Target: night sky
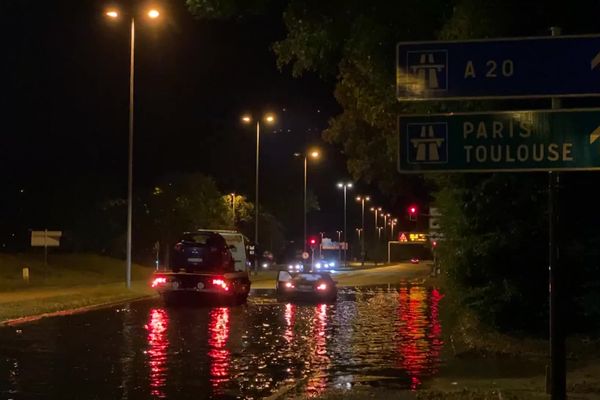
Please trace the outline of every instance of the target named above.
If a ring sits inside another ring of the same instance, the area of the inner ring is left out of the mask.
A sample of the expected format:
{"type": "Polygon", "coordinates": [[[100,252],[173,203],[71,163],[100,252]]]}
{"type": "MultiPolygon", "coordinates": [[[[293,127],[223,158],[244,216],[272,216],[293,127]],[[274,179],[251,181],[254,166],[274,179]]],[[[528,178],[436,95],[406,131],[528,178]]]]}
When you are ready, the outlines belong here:
{"type": "MultiPolygon", "coordinates": [[[[148,185],[165,173],[198,171],[213,176],[224,193],[234,191],[254,198],[255,129],[240,124],[240,116],[245,112],[274,111],[278,117],[278,126],[263,129],[261,137],[261,203],[285,223],[288,236],[298,235],[302,230],[302,162],[292,154],[316,143],[324,150],[323,160],[309,166],[309,185],[316,193],[322,210],[310,215],[311,232],[336,231],[342,222],[342,195],[335,185],[339,179],[347,177],[344,158],[339,149],[322,144],[320,136],[329,118],[339,111],[333,95],[333,82],[324,82],[313,75],[294,80],[288,70],[278,71],[270,45],[285,35],[280,9],[273,9],[270,15],[233,21],[210,21],[193,19],[182,0],[172,0],[161,4],[162,15],[158,22],[138,17],[136,37],[136,70],[134,184],[137,188],[148,185]]],[[[61,224],[52,218],[52,198],[59,189],[77,195],[79,188],[94,186],[94,197],[126,197],[129,55],[129,19],[110,20],[103,15],[107,3],[102,1],[74,1],[3,0],[0,6],[3,51],[1,108],[3,144],[0,148],[0,162],[8,197],[28,196],[40,200],[39,207],[22,211],[30,225],[61,224]]],[[[358,225],[359,206],[349,198],[350,230],[358,225]]],[[[140,8],[140,4],[127,3],[131,9],[140,8]]],[[[369,188],[360,186],[357,191],[370,192],[369,188]]]]}

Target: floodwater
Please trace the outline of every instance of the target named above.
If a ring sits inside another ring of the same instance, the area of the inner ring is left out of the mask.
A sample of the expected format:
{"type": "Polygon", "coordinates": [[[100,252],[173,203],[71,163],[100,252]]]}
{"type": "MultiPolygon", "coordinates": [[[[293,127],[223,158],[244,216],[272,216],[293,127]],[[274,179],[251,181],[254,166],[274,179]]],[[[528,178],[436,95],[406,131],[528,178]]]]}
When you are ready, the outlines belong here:
{"type": "Polygon", "coordinates": [[[415,390],[439,370],[443,344],[438,305],[443,295],[435,289],[418,286],[352,289],[341,289],[336,304],[302,304],[278,303],[271,292],[254,293],[247,305],[235,307],[167,308],[157,299],[70,316],[46,319],[25,326],[0,328],[0,399],[154,399],[263,398],[294,384],[296,392],[314,396],[331,387],[350,389],[357,382],[374,377],[381,379],[389,378],[409,389],[415,390]]]}

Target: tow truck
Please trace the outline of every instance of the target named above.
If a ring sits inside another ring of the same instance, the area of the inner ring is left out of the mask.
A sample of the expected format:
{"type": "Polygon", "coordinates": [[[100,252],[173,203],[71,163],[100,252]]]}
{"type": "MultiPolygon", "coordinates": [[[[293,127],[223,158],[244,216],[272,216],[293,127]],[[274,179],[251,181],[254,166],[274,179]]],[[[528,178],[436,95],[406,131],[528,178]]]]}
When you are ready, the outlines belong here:
{"type": "Polygon", "coordinates": [[[157,291],[167,305],[190,303],[214,303],[241,304],[245,303],[250,289],[250,283],[246,253],[245,238],[241,233],[235,231],[217,230],[199,230],[183,233],[173,250],[169,269],[164,271],[158,271],[153,274],[151,286],[157,291]]]}

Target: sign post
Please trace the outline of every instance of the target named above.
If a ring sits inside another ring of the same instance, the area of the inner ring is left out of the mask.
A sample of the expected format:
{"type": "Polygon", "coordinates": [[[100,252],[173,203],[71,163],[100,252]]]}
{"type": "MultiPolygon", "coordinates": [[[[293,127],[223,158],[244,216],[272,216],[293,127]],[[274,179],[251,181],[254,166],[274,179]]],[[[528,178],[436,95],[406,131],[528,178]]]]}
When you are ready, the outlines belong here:
{"type": "Polygon", "coordinates": [[[62,231],[49,231],[46,229],[43,231],[31,231],[31,247],[44,247],[44,265],[47,266],[47,247],[56,247],[60,246],[60,239],[62,235],[62,231]]]}

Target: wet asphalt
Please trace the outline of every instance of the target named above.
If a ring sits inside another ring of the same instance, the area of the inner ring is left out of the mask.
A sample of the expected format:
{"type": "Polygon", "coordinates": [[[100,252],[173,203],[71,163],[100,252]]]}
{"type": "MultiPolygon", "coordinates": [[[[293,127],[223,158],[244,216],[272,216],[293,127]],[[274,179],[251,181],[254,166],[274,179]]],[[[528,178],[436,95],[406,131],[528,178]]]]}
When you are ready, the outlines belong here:
{"type": "Polygon", "coordinates": [[[391,380],[407,389],[417,389],[440,370],[443,346],[442,328],[439,316],[439,303],[443,296],[438,290],[429,287],[404,285],[392,287],[341,288],[336,304],[299,304],[276,302],[273,291],[259,290],[253,292],[246,305],[233,307],[214,306],[166,308],[160,299],[141,301],[75,315],[44,319],[26,325],[0,328],[0,399],[255,399],[274,395],[293,387],[295,392],[315,396],[329,388],[351,389],[358,381],[391,380]]]}

